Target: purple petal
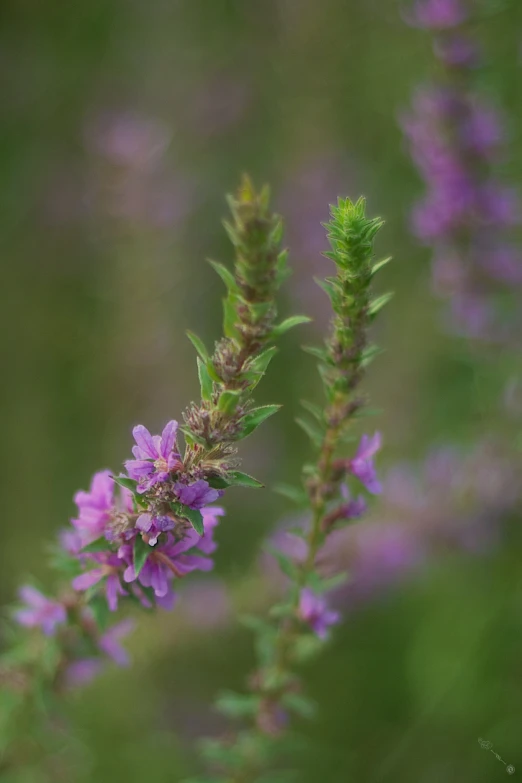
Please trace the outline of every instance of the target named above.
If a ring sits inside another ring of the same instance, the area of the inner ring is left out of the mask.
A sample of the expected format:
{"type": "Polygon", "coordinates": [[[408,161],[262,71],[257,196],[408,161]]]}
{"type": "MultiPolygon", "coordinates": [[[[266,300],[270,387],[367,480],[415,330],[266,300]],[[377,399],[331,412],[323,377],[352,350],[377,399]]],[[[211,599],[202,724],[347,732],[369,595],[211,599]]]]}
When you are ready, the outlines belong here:
{"type": "Polygon", "coordinates": [[[84,591],[96,584],[104,577],[104,569],[98,568],[84,573],[74,578],[71,583],[73,588],[78,591],[84,591]]]}
{"type": "Polygon", "coordinates": [[[178,426],[178,423],[174,420],[167,423],[162,432],[161,441],[160,454],[163,458],[167,459],[169,455],[173,450],[178,426]]]}
{"type": "Polygon", "coordinates": [[[137,425],[133,430],[133,436],[141,452],[142,458],[146,458],[157,459],[158,455],[151,435],[147,428],[142,425],[137,425]]]}

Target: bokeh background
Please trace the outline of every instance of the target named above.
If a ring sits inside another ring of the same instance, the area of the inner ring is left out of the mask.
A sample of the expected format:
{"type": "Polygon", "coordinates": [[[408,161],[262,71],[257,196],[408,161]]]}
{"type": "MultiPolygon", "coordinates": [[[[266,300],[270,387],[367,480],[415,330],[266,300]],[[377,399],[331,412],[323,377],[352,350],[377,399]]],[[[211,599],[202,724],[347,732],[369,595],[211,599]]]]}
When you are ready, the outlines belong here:
{"type": "MultiPolygon", "coordinates": [[[[405,26],[396,0],[93,0],[84,4],[4,0],[0,13],[1,105],[0,194],[2,366],[1,401],[3,534],[0,599],[6,605],[29,572],[46,585],[53,583],[44,554],[50,540],[73,512],[72,495],[99,468],[119,466],[130,450],[132,424],[143,422],[154,432],[198,394],[194,352],[183,332],[190,327],[211,344],[219,332],[221,287],[204,258],[232,259],[221,221],[227,210],[223,195],[234,188],[243,170],[272,186],[274,203],[284,216],[294,275],[285,288],[282,310],[312,314],[316,322],[288,335],[259,394],[262,402],[282,402],[285,409],[245,443],[245,468],[269,485],[296,480],[307,441],[294,422],[300,398],[320,395],[313,360],[298,348],[319,338],[328,320],[327,301],[312,279],[329,273],[322,222],[338,195],[367,196],[370,212],[386,218],[378,251],[396,258],[381,275],[380,285],[397,293],[381,318],[375,338],[386,349],[367,377],[373,405],[383,411],[368,423],[384,432],[381,468],[392,472],[406,460],[424,475],[431,454],[452,444],[469,455],[488,437],[515,451],[520,443],[519,354],[463,341],[450,334],[430,288],[429,251],[419,248],[408,231],[408,212],[422,188],[405,149],[397,119],[417,83],[429,77],[433,62],[427,35],[405,26]]],[[[482,736],[522,775],[522,596],[520,516],[503,510],[504,492],[516,495],[520,476],[513,470],[491,503],[473,497],[465,512],[452,506],[453,488],[440,484],[428,503],[393,515],[417,535],[440,514],[447,529],[480,520],[480,538],[446,535],[414,573],[346,605],[346,620],[321,660],[308,667],[309,688],[320,707],[318,720],[300,727],[307,741],[295,759],[302,781],[390,783],[482,782],[501,780],[506,768],[477,743],[482,736]]],[[[198,769],[196,738],[223,729],[210,704],[219,688],[241,688],[254,662],[250,633],[233,621],[234,612],[261,610],[267,586],[257,553],[262,542],[292,510],[284,499],[266,490],[254,496],[240,489],[230,491],[215,572],[208,581],[184,588],[177,612],[144,618],[130,641],[135,666],[127,671],[110,669],[92,685],[72,695],[67,710],[81,757],[78,781],[171,783],[198,769]]],[[[480,27],[491,60],[483,85],[505,106],[512,154],[505,174],[516,184],[522,173],[522,118],[520,110],[522,7],[515,1],[480,27]]],[[[480,463],[481,483],[498,470],[487,454],[480,463]]],[[[372,512],[372,519],[387,523],[386,496],[372,512]]]]}

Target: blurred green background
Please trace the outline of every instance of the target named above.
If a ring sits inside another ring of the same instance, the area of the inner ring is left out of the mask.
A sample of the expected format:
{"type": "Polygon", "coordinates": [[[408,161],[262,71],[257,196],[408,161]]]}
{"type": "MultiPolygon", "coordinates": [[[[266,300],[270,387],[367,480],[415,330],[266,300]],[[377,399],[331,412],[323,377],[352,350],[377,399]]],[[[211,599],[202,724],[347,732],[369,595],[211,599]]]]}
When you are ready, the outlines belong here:
{"type": "MultiPolygon", "coordinates": [[[[419,249],[407,231],[407,213],[422,187],[406,154],[396,119],[416,84],[429,76],[432,66],[428,36],[405,26],[395,0],[95,0],[79,5],[52,0],[4,0],[0,12],[1,112],[0,135],[0,229],[3,263],[0,316],[4,351],[1,397],[3,536],[0,587],[2,604],[12,601],[17,585],[30,573],[51,585],[44,554],[48,542],[73,513],[72,495],[98,468],[118,467],[130,451],[132,426],[139,421],[155,432],[198,394],[194,352],[183,332],[192,328],[210,344],[219,333],[221,287],[204,258],[231,259],[231,251],[219,221],[226,213],[224,193],[234,189],[243,170],[272,186],[274,202],[285,217],[294,276],[286,286],[281,310],[313,314],[316,323],[288,336],[260,393],[261,401],[283,402],[284,411],[244,444],[245,469],[267,483],[296,480],[307,441],[294,422],[299,399],[320,393],[313,360],[299,351],[299,343],[317,340],[327,321],[326,299],[311,278],[329,273],[321,224],[337,195],[368,196],[369,212],[386,218],[378,250],[396,259],[382,274],[382,286],[397,293],[377,326],[376,340],[386,349],[367,377],[373,404],[384,412],[369,423],[384,432],[383,468],[403,459],[422,459],[432,447],[450,441],[469,446],[490,432],[511,446],[518,437],[518,422],[506,419],[500,403],[505,382],[519,375],[520,356],[467,344],[444,333],[440,306],[430,294],[428,251],[419,249]]],[[[482,736],[522,775],[522,587],[517,513],[512,514],[498,544],[482,555],[450,552],[382,599],[350,614],[323,657],[308,672],[311,693],[321,707],[317,722],[301,726],[308,743],[296,760],[302,781],[390,783],[486,782],[502,779],[506,768],[476,742],[482,736]]],[[[241,688],[254,662],[249,632],[234,625],[196,629],[181,611],[144,618],[130,643],[136,665],[129,671],[111,670],[72,698],[68,710],[81,751],[78,781],[172,783],[198,768],[194,739],[221,726],[209,705],[218,688],[241,688]]],[[[284,500],[266,490],[254,497],[237,488],[227,495],[227,516],[218,533],[217,576],[224,579],[238,606],[251,608],[259,601],[256,559],[259,545],[290,509],[284,500]]],[[[515,1],[479,27],[492,63],[483,83],[506,108],[512,149],[507,174],[516,184],[522,172],[519,53],[522,7],[515,1]]]]}

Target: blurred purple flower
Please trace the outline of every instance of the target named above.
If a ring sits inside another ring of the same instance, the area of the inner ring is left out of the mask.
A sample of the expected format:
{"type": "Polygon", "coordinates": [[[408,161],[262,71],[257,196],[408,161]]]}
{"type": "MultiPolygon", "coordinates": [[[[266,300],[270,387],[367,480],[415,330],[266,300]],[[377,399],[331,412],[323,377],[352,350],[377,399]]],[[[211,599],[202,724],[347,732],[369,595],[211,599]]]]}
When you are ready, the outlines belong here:
{"type": "Polygon", "coordinates": [[[373,438],[363,434],[355,456],[349,463],[348,469],[354,476],[358,478],[368,491],[373,494],[380,494],[382,490],[381,484],[378,480],[373,462],[373,456],[381,447],[381,438],[380,433],[375,433],[373,438]]]}
{"type": "Polygon", "coordinates": [[[411,24],[418,27],[427,29],[440,30],[457,27],[466,21],[467,14],[464,6],[462,0],[417,0],[411,13],[407,15],[407,21],[411,24]]]}
{"type": "Polygon", "coordinates": [[[78,591],[84,592],[105,579],[104,589],[110,611],[116,611],[118,607],[118,597],[128,595],[122,585],[120,579],[122,568],[125,564],[117,554],[108,551],[106,552],[89,553],[86,557],[95,567],[84,572],[72,580],[72,588],[78,591]]]}
{"type": "Polygon", "coordinates": [[[309,625],[319,638],[323,639],[327,637],[329,626],[338,623],[341,615],[337,612],[329,609],[325,598],[315,594],[310,588],[303,588],[300,593],[299,614],[302,620],[309,625]]]}
{"type": "Polygon", "coordinates": [[[130,660],[127,652],[120,643],[121,639],[126,637],[135,627],[135,623],[131,619],[126,619],[108,629],[100,638],[98,644],[100,649],[114,661],[118,665],[124,667],[129,666],[130,660]]]}
{"type": "Polygon", "coordinates": [[[72,688],[80,687],[88,684],[100,674],[104,667],[104,662],[97,658],[85,658],[74,661],[67,666],[64,676],[67,687],[72,688]]]}
{"type": "Polygon", "coordinates": [[[49,599],[32,586],[25,586],[20,589],[19,594],[21,600],[25,602],[26,607],[17,611],[14,616],[16,622],[24,626],[41,628],[44,633],[49,636],[54,634],[57,626],[66,622],[67,616],[65,607],[59,602],[49,599]]]}

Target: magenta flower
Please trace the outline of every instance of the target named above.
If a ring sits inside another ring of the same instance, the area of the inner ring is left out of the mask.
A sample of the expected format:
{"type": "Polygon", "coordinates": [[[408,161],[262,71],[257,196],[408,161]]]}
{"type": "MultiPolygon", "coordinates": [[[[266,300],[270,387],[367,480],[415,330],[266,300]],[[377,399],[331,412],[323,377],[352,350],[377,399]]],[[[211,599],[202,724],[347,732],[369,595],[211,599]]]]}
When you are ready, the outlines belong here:
{"type": "Polygon", "coordinates": [[[114,497],[115,484],[108,469],[94,474],[89,492],[79,491],[74,498],[79,510],[79,515],[77,519],[72,519],[71,522],[81,538],[81,549],[104,535],[114,513],[123,512],[131,513],[132,509],[132,495],[127,489],[121,488],[119,498],[114,497]]]}
{"type": "Polygon", "coordinates": [[[310,626],[319,638],[323,639],[327,637],[328,633],[328,627],[339,622],[341,615],[337,612],[329,609],[325,598],[315,594],[310,588],[305,588],[301,590],[299,606],[299,614],[301,619],[310,626]]]}
{"type": "Polygon", "coordinates": [[[189,485],[178,482],[173,486],[181,503],[193,509],[200,510],[205,506],[213,502],[223,495],[223,491],[214,489],[210,487],[207,481],[203,480],[199,480],[194,483],[189,485]]]}
{"type": "Polygon", "coordinates": [[[165,427],[161,435],[152,436],[146,427],[138,424],[133,430],[133,435],[137,445],[132,448],[135,459],[126,461],[125,466],[129,476],[133,479],[138,481],[137,492],[144,493],[158,483],[166,481],[170,478],[170,473],[180,460],[180,455],[175,451],[178,422],[171,420],[165,427]]]}
{"type": "Polygon", "coordinates": [[[109,608],[112,611],[116,611],[118,607],[118,597],[128,595],[122,585],[120,579],[120,575],[125,564],[118,555],[108,551],[89,554],[88,558],[94,562],[95,567],[79,575],[72,580],[72,586],[75,590],[83,592],[105,579],[105,591],[109,608]]]}
{"type": "Polygon", "coordinates": [[[367,505],[365,499],[361,496],[354,498],[351,497],[348,487],[343,483],[341,486],[341,493],[345,502],[342,507],[342,518],[347,519],[356,519],[362,516],[367,511],[367,505]]]}
{"type": "Polygon", "coordinates": [[[120,640],[129,634],[135,628],[135,624],[131,619],[126,619],[108,629],[101,637],[98,642],[98,647],[118,665],[124,667],[128,666],[130,662],[129,656],[127,652],[120,643],[120,640]]]}
{"type": "Polygon", "coordinates": [[[97,658],[84,658],[73,662],[68,665],[64,673],[65,683],[69,688],[77,688],[89,684],[103,670],[104,666],[103,661],[97,658]]]}
{"type": "Polygon", "coordinates": [[[72,519],[71,522],[81,537],[81,546],[84,547],[102,536],[106,525],[110,518],[110,513],[113,506],[114,486],[110,471],[106,470],[94,474],[89,492],[81,491],[77,492],[74,499],[79,511],[78,519],[72,519]]]}
{"type": "Polygon", "coordinates": [[[136,522],[136,528],[142,532],[146,533],[148,537],[148,542],[150,546],[155,546],[161,533],[163,533],[173,529],[175,525],[174,521],[171,517],[165,516],[157,516],[147,512],[140,515],[136,522]]]}
{"type": "Polygon", "coordinates": [[[348,469],[354,476],[358,478],[368,491],[373,494],[380,494],[383,488],[377,478],[375,468],[373,464],[373,456],[381,448],[381,437],[379,432],[372,437],[363,434],[355,456],[349,463],[348,469]]]}
{"type": "Polygon", "coordinates": [[[466,21],[467,14],[461,0],[417,0],[412,13],[408,17],[408,21],[413,25],[421,28],[438,30],[456,27],[466,21]]]}
{"type": "Polygon", "coordinates": [[[25,586],[20,589],[19,594],[20,598],[25,602],[26,606],[18,611],[14,615],[16,622],[27,627],[40,627],[44,633],[49,636],[54,634],[57,626],[66,622],[67,616],[65,608],[62,604],[46,597],[35,588],[31,586],[25,586]]]}
{"type": "Polygon", "coordinates": [[[191,529],[182,540],[177,541],[171,533],[167,533],[165,541],[152,548],[138,576],[136,576],[133,560],[133,553],[130,545],[123,545],[120,549],[120,555],[129,563],[124,573],[124,582],[131,583],[137,580],[145,588],[152,588],[157,599],[167,599],[170,605],[173,599],[171,584],[174,577],[180,578],[194,570],[209,571],[213,569],[213,563],[210,558],[202,556],[199,552],[209,552],[213,550],[212,530],[207,531],[203,537],[199,537],[195,531],[191,529]],[[188,551],[194,549],[194,554],[188,551]]]}

